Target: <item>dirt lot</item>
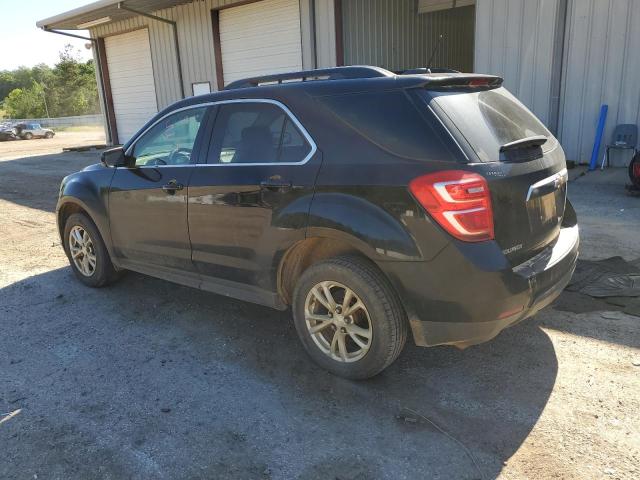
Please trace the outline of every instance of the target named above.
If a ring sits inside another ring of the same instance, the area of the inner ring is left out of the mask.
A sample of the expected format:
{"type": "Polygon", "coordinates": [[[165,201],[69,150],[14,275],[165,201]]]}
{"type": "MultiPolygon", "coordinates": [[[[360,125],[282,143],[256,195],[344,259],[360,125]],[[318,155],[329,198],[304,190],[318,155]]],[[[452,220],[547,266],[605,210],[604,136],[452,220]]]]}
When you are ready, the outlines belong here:
{"type": "Polygon", "coordinates": [[[61,152],[63,147],[69,147],[104,144],[105,138],[103,127],[73,127],[66,131],[57,131],[54,137],[50,139],[40,139],[0,142],[0,159],[5,160],[20,158],[27,156],[43,155],[61,152]]]}
{"type": "MultiPolygon", "coordinates": [[[[409,345],[394,366],[373,380],[355,383],[335,378],[312,365],[299,344],[288,314],[132,274],[110,289],[91,290],[75,282],[59,244],[53,213],[58,185],[63,175],[96,161],[96,152],[59,154],[60,144],[36,140],[0,145],[0,479],[182,479],[200,478],[347,479],[640,478],[640,318],[610,311],[603,301],[581,309],[578,301],[568,297],[527,322],[506,331],[490,343],[461,351],[445,347],[422,349],[409,345]]],[[[583,241],[582,257],[592,259],[620,255],[630,260],[640,257],[640,199],[624,196],[620,172],[585,176],[570,184],[570,194],[580,217],[583,241]]]]}

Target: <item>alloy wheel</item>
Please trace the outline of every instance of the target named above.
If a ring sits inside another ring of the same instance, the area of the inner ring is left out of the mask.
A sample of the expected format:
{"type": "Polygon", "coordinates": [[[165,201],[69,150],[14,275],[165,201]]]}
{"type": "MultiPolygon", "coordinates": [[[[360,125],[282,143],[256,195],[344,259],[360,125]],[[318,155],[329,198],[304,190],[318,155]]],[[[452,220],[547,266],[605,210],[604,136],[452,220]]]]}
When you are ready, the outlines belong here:
{"type": "Polygon", "coordinates": [[[89,277],[93,275],[95,271],[97,262],[93,242],[87,231],[82,226],[76,225],[70,229],[69,238],[69,250],[74,264],[79,272],[84,276],[89,277]]]}
{"type": "Polygon", "coordinates": [[[358,361],[366,355],[371,346],[373,334],[371,319],[364,304],[355,292],[345,285],[332,281],[324,281],[315,285],[307,294],[304,311],[306,324],[309,333],[314,342],[323,353],[334,360],[347,363],[358,361]]]}

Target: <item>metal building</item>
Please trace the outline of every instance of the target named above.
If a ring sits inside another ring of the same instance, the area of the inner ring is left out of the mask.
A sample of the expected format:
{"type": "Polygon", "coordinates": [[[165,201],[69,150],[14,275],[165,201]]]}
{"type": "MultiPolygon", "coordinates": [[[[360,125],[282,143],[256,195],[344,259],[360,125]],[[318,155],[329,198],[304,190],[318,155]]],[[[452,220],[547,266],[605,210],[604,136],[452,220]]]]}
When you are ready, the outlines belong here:
{"type": "MultiPolygon", "coordinates": [[[[569,159],[584,163],[590,158],[600,104],[609,104],[605,141],[609,138],[616,124],[640,122],[640,56],[635,51],[640,42],[640,0],[154,0],[102,0],[36,23],[41,29],[55,31],[89,30],[99,71],[98,77],[110,141],[125,142],[154,112],[181,98],[223,88],[228,82],[246,76],[348,64],[373,64],[397,71],[426,65],[503,75],[506,86],[537,114],[560,139],[569,159]]],[[[627,156],[612,157],[613,163],[629,162],[627,156]]]]}

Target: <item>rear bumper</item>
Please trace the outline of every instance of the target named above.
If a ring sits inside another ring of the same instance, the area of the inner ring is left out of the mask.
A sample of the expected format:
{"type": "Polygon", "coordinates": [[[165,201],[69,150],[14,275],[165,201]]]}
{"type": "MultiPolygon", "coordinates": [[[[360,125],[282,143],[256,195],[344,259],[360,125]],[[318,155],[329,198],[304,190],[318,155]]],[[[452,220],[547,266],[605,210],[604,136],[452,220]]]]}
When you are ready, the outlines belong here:
{"type": "Polygon", "coordinates": [[[386,265],[381,265],[397,287],[408,314],[415,343],[420,346],[453,345],[463,348],[490,340],[505,328],[532,316],[557,298],[570,280],[577,262],[579,245],[579,230],[576,226],[561,229],[559,237],[555,243],[528,261],[515,267],[506,266],[504,256],[489,245],[446,249],[433,262],[392,262],[386,265]]]}

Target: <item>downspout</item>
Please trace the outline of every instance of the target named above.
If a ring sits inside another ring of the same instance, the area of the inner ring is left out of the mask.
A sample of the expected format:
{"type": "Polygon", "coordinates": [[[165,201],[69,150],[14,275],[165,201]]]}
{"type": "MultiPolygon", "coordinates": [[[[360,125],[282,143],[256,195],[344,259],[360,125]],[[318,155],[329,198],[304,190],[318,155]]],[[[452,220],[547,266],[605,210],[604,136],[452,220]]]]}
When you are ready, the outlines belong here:
{"type": "Polygon", "coordinates": [[[107,119],[106,123],[108,138],[111,142],[115,138],[111,123],[108,119],[109,118],[107,102],[107,94],[105,85],[104,74],[101,67],[100,56],[101,52],[97,47],[97,39],[83,36],[62,31],[45,27],[41,28],[46,32],[62,35],[87,41],[90,41],[95,52],[98,57],[98,61],[96,67],[98,70],[99,86],[102,94],[103,110],[107,119]]]}
{"type": "Polygon", "coordinates": [[[181,98],[185,98],[185,94],[181,58],[179,47],[178,33],[177,28],[177,23],[174,21],[151,14],[134,9],[127,6],[122,2],[118,2],[118,9],[124,10],[132,13],[171,25],[173,29],[174,45],[175,45],[177,66],[180,85],[181,98]]]}
{"type": "Polygon", "coordinates": [[[317,43],[316,13],[316,0],[310,0],[311,25],[312,50],[313,52],[313,68],[315,69],[319,68],[318,66],[317,43]]]}
{"type": "Polygon", "coordinates": [[[551,85],[549,111],[549,127],[552,133],[559,138],[559,133],[561,113],[561,99],[565,57],[566,25],[568,17],[568,0],[559,0],[556,15],[557,15],[555,29],[551,77],[551,85]]]}

